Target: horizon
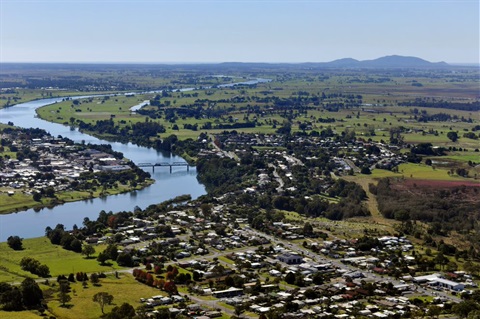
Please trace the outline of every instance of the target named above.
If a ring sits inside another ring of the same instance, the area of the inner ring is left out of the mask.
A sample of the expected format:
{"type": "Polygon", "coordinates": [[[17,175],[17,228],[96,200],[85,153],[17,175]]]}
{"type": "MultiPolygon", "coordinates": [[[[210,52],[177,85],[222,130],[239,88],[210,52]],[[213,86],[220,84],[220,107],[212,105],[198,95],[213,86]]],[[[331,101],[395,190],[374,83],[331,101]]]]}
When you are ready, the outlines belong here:
{"type": "Polygon", "coordinates": [[[269,62],[263,61],[204,61],[206,62],[198,61],[30,61],[26,62],[20,61],[0,61],[0,64],[75,64],[97,64],[120,65],[202,65],[238,63],[239,64],[285,64],[289,65],[306,64],[325,64],[345,59],[352,59],[358,61],[358,62],[371,61],[386,57],[393,56],[405,58],[411,58],[420,59],[433,64],[445,63],[449,66],[480,66],[480,62],[458,62],[436,61],[429,61],[422,58],[421,57],[411,56],[387,55],[368,60],[361,60],[349,57],[338,58],[330,61],[302,61],[298,62],[284,61],[273,61],[269,62]]]}
{"type": "Polygon", "coordinates": [[[163,0],[97,0],[0,0],[0,63],[61,63],[206,64],[239,61],[245,63],[317,63],[339,59],[349,55],[358,60],[370,60],[389,55],[414,56],[433,62],[476,64],[480,61],[479,3],[475,0],[446,1],[366,0],[301,0],[297,1],[245,0],[181,0],[177,1],[163,0]]]}

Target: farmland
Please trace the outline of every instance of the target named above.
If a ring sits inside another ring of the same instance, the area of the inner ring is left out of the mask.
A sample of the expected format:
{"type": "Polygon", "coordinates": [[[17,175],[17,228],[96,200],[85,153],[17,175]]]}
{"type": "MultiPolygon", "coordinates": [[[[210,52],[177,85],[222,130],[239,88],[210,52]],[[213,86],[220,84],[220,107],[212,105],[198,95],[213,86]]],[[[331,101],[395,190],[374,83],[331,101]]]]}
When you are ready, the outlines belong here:
{"type": "MultiPolygon", "coordinates": [[[[144,209],[136,206],[133,212],[102,212],[97,220],[87,220],[73,231],[62,229],[60,242],[66,243],[72,237],[102,241],[91,260],[53,244],[46,238],[23,240],[24,250],[14,251],[5,243],[0,245],[0,281],[17,284],[30,275],[18,265],[23,257],[29,256],[48,266],[53,277],[81,271],[91,273],[108,272],[100,287],[71,281],[72,301],[62,306],[55,283],[41,284],[50,314],[60,318],[96,318],[102,313],[92,299],[95,292],[104,291],[115,296],[115,305],[107,306],[106,313],[125,302],[143,312],[139,298],[177,293],[186,296],[187,304],[200,303],[204,311],[216,308],[230,315],[244,311],[244,317],[257,317],[253,312],[263,308],[246,298],[261,296],[262,304],[270,307],[279,300],[267,291],[272,287],[293,294],[292,299],[280,306],[281,311],[295,312],[306,298],[297,296],[298,289],[313,289],[311,302],[329,310],[335,293],[342,295],[351,290],[333,289],[333,284],[343,283],[360,291],[347,298],[357,298],[363,305],[384,298],[384,294],[399,297],[401,293],[389,286],[399,285],[398,279],[439,272],[467,272],[472,275],[468,284],[474,287],[478,281],[480,248],[478,219],[480,212],[477,199],[480,185],[478,70],[473,68],[437,69],[319,69],[280,65],[269,67],[228,65],[224,66],[167,66],[134,67],[100,66],[104,73],[80,68],[78,78],[67,77],[69,70],[50,81],[43,79],[41,83],[57,89],[62,77],[73,96],[92,95],[84,98],[70,98],[36,110],[39,117],[112,141],[128,142],[182,155],[197,166],[197,179],[205,185],[208,194],[186,203],[151,205],[144,209]],[[282,258],[292,253],[306,263],[330,265],[324,274],[299,272],[282,258]],[[246,295],[239,308],[214,296],[214,291],[241,289],[246,295]],[[126,255],[128,266],[135,266],[134,277],[121,271],[118,279],[114,274],[126,255]],[[117,255],[107,267],[95,257],[107,258],[106,240],[117,255]],[[345,257],[375,260],[355,267],[346,266],[345,257]],[[352,280],[341,275],[354,270],[364,272],[366,280],[352,280]],[[228,86],[222,84],[260,79],[269,80],[228,86]],[[140,104],[144,106],[134,112],[131,108],[140,104]],[[372,269],[383,275],[375,277],[372,269]],[[298,306],[289,304],[295,298],[298,306]]],[[[414,297],[432,304],[434,292],[412,282],[414,297]]],[[[459,302],[459,294],[446,292],[444,315],[452,315],[452,304],[459,302]]],[[[31,85],[33,76],[26,75],[21,80],[31,85]]],[[[190,313],[182,301],[182,314],[190,313]]],[[[151,302],[149,307],[165,311],[151,302]]],[[[24,201],[15,194],[9,199],[24,201]]],[[[412,319],[413,314],[397,314],[412,319]]],[[[276,313],[272,306],[269,316],[276,313]]]]}

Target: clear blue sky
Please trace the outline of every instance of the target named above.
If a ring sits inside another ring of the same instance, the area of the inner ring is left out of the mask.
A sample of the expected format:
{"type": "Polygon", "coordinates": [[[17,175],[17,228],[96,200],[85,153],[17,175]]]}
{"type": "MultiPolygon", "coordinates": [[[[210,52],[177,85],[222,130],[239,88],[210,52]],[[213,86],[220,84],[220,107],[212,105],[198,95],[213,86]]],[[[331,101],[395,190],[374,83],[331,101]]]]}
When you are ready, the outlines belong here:
{"type": "Polygon", "coordinates": [[[343,0],[277,1],[244,0],[192,1],[132,0],[0,0],[0,62],[219,62],[230,61],[253,62],[321,62],[348,57],[364,60],[394,54],[420,57],[433,62],[444,61],[452,63],[479,63],[479,0],[473,0],[400,0],[343,0]]]}

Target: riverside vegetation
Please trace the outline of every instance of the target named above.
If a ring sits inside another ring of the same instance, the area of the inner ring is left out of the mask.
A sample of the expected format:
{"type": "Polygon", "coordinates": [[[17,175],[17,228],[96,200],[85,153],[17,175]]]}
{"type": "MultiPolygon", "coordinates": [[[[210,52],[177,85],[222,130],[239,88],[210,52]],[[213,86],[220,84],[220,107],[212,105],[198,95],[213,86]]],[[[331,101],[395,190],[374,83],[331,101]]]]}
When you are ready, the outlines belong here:
{"type": "MultiPolygon", "coordinates": [[[[192,297],[193,285],[208,284],[196,271],[188,269],[180,276],[171,269],[163,275],[163,267],[174,262],[183,250],[175,244],[170,247],[148,242],[146,256],[121,228],[135,225],[139,220],[150,221],[155,238],[179,238],[209,256],[204,238],[210,230],[178,226],[165,217],[172,211],[186,211],[185,219],[208,220],[219,238],[230,236],[236,229],[247,227],[260,236],[264,234],[301,244],[313,253],[320,253],[316,246],[327,240],[358,241],[357,252],[383,248],[375,238],[382,236],[406,236],[414,245],[411,265],[401,257],[406,251],[397,250],[391,255],[378,253],[375,257],[385,260],[374,265],[393,278],[442,271],[465,271],[478,281],[479,270],[480,236],[478,192],[480,112],[478,96],[478,68],[411,69],[319,69],[277,65],[263,68],[253,65],[217,65],[190,69],[157,66],[126,69],[133,75],[131,82],[119,82],[118,90],[127,89],[129,93],[65,101],[37,110],[40,117],[112,140],[128,141],[181,155],[197,165],[198,179],[206,186],[208,194],[185,205],[165,203],[129,212],[101,212],[97,221],[85,220],[83,226],[67,231],[63,224],[46,231],[49,242],[39,239],[46,246],[67,253],[54,245],[62,245],[74,259],[84,261],[73,271],[65,267],[49,270],[52,276],[78,272],[99,273],[113,266],[115,270],[136,265],[150,268],[149,284],[138,284],[130,296],[119,295],[112,289],[118,282],[130,287],[134,280],[123,272],[119,278],[110,273],[101,282],[103,290],[119,301],[117,309],[106,315],[114,318],[117,311],[129,312],[127,305],[121,310],[121,301],[138,308],[131,316],[141,317],[145,310],[137,300],[140,296],[170,293],[174,290],[192,297]],[[78,255],[91,237],[103,238],[105,242],[95,247],[94,258],[83,258],[78,255]],[[223,87],[218,85],[237,79],[267,77],[271,82],[223,87]],[[149,100],[148,105],[132,113],[130,107],[149,100]],[[117,246],[123,247],[122,257],[110,254],[117,246]],[[294,225],[287,232],[281,223],[294,225]],[[140,93],[154,89],[163,89],[156,93],[140,93]],[[178,91],[193,86],[198,88],[192,91],[178,91]]],[[[90,292],[78,285],[85,280],[75,281],[73,299],[62,301],[62,286],[60,278],[58,285],[40,285],[45,297],[33,307],[24,304],[21,308],[51,309],[49,314],[64,318],[76,317],[95,318],[100,312],[90,292]]],[[[441,312],[465,317],[478,311],[478,292],[472,291],[453,304],[445,303],[441,312]]],[[[3,278],[20,278],[30,276],[16,265],[30,248],[24,241],[25,251],[17,251],[16,260],[2,260],[3,278]]],[[[220,290],[243,285],[223,278],[228,272],[229,264],[215,259],[219,281],[211,284],[220,290]]],[[[39,263],[52,267],[56,259],[54,255],[39,255],[39,263]]],[[[288,283],[294,288],[307,286],[298,272],[288,283]]],[[[111,79],[97,77],[95,90],[105,91],[111,79]]],[[[21,94],[22,90],[41,89],[38,85],[32,88],[17,86],[14,92],[2,92],[3,96],[21,94]]],[[[248,244],[268,255],[269,247],[260,241],[248,244]]],[[[77,81],[65,88],[91,89],[77,81]]],[[[413,318],[420,314],[409,311],[395,316],[413,318]]],[[[267,277],[259,271],[252,279],[265,282],[267,277]]],[[[44,81],[43,86],[62,88],[61,84],[44,81]]],[[[294,312],[294,307],[286,302],[282,312],[294,312]]],[[[104,66],[108,72],[115,73],[121,66],[104,66]]],[[[267,313],[268,318],[279,318],[282,311],[267,313]]],[[[229,309],[232,316],[241,316],[241,310],[229,309]]],[[[85,80],[93,75],[81,68],[85,80]]],[[[235,261],[238,274],[245,267],[235,261]]],[[[221,244],[209,249],[222,252],[221,244]]],[[[323,276],[317,281],[328,282],[328,277],[323,276]]],[[[433,313],[439,310],[427,302],[433,313]]],[[[393,296],[398,292],[386,288],[393,296]]]]}

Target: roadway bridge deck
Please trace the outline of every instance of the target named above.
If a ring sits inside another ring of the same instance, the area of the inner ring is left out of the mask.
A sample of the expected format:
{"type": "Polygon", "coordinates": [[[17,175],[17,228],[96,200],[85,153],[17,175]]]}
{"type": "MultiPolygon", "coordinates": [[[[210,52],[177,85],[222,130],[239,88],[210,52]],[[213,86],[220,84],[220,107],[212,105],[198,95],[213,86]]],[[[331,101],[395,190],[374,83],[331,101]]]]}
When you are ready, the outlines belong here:
{"type": "Polygon", "coordinates": [[[141,163],[135,164],[139,167],[152,167],[153,172],[155,169],[155,167],[169,167],[170,169],[170,174],[172,171],[172,167],[187,167],[187,173],[189,170],[189,164],[186,162],[175,162],[171,163],[165,162],[162,162],[158,163],[141,163]]]}

